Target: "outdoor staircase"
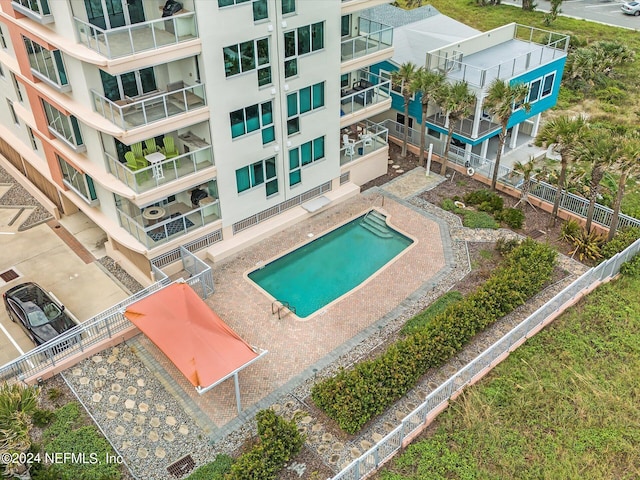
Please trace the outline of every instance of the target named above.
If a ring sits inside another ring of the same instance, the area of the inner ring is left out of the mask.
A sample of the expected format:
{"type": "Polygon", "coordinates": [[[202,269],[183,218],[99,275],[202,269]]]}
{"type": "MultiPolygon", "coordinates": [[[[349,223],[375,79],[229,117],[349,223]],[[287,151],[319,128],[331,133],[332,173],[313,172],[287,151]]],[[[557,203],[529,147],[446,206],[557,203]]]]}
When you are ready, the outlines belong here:
{"type": "Polygon", "coordinates": [[[386,217],[375,210],[370,210],[364,217],[360,223],[362,227],[379,237],[384,238],[392,238],[393,236],[386,222],[386,217]]]}

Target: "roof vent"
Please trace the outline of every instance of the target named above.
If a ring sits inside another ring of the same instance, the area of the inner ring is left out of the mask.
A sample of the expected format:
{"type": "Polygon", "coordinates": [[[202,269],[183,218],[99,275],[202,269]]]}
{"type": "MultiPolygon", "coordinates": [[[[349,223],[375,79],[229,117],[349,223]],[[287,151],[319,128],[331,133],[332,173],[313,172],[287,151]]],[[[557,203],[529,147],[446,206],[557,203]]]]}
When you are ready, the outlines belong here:
{"type": "Polygon", "coordinates": [[[190,454],[185,456],[167,467],[167,471],[176,478],[180,478],[191,471],[192,471],[196,464],[190,454]]]}

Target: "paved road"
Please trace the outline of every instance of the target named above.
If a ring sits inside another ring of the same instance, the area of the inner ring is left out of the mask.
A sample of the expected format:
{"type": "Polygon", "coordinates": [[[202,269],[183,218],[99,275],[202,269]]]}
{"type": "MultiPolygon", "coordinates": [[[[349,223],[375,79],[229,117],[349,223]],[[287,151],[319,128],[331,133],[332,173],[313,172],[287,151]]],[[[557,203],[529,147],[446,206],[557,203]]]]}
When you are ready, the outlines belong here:
{"type": "MultiPolygon", "coordinates": [[[[633,29],[640,30],[640,16],[636,17],[627,15],[622,12],[620,7],[624,2],[621,0],[563,0],[561,7],[561,14],[573,17],[580,18],[633,29]]],[[[548,11],[550,7],[550,1],[546,0],[537,0],[538,5],[537,9],[543,11],[548,11]]],[[[521,4],[520,0],[508,0],[504,3],[511,4],[521,4]]]]}

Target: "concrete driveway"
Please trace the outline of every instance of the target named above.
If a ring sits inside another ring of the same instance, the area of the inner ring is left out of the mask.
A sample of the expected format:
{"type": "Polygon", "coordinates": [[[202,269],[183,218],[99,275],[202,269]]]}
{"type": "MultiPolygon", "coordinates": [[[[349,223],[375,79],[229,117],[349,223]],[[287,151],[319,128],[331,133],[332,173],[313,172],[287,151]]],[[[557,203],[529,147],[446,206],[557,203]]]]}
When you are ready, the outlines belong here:
{"type": "MultiPolygon", "coordinates": [[[[0,295],[10,288],[20,283],[31,281],[35,282],[54,294],[79,321],[84,321],[127,297],[127,293],[102,269],[91,254],[74,240],[73,236],[55,221],[41,224],[23,231],[18,231],[18,227],[30,212],[26,211],[20,213],[20,209],[0,206],[0,290],[0,295]],[[7,270],[12,270],[20,276],[6,283],[1,277],[7,270]]],[[[20,326],[10,321],[3,304],[0,308],[0,365],[3,365],[35,347],[20,326]]]]}

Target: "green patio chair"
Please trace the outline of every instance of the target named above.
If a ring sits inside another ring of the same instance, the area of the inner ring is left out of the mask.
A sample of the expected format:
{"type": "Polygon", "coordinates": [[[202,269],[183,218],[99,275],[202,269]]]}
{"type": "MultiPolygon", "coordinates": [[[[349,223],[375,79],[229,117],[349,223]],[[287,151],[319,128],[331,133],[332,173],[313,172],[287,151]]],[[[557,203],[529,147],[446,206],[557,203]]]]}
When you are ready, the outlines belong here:
{"type": "Polygon", "coordinates": [[[146,154],[150,154],[158,152],[158,147],[156,143],[155,138],[145,139],[146,153],[146,154]]]}
{"type": "MultiPolygon", "coordinates": [[[[125,156],[126,164],[129,169],[134,172],[144,169],[146,166],[136,158],[134,153],[131,151],[127,151],[129,152],[125,152],[125,156]]],[[[138,184],[144,180],[148,180],[149,176],[148,175],[148,170],[143,172],[135,175],[136,180],[138,184]]]]}
{"type": "MultiPolygon", "coordinates": [[[[164,147],[162,151],[167,159],[178,157],[179,153],[176,147],[175,148],[174,138],[170,136],[166,136],[162,138],[164,147]]],[[[180,160],[175,160],[176,168],[181,166],[180,160]]]]}
{"type": "Polygon", "coordinates": [[[141,142],[138,142],[131,145],[131,150],[134,154],[137,161],[143,161],[142,165],[146,167],[148,163],[144,157],[143,147],[141,142]]]}

